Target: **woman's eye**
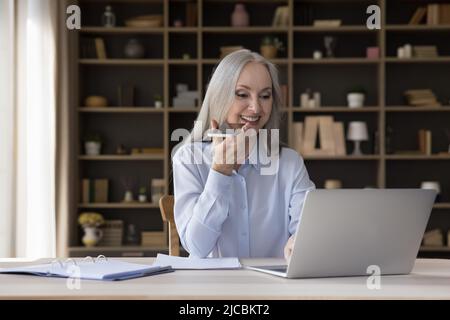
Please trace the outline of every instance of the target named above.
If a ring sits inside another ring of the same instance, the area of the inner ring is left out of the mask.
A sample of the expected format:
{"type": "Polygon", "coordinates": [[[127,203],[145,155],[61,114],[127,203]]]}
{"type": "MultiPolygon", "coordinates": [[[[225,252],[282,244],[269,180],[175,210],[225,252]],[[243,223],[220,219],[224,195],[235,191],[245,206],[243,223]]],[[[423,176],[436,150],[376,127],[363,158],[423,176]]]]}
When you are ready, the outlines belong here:
{"type": "Polygon", "coordinates": [[[261,96],[262,99],[266,100],[271,98],[271,95],[265,95],[261,96]]]}
{"type": "Polygon", "coordinates": [[[247,96],[247,94],[243,93],[236,93],[236,96],[240,98],[246,98],[247,96]]]}

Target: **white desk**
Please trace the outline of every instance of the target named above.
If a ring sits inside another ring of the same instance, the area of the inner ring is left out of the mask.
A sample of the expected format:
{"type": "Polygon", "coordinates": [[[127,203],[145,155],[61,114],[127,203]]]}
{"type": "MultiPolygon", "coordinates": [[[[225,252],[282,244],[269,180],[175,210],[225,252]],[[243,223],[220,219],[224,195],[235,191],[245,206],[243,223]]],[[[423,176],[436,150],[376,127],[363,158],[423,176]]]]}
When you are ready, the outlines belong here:
{"type": "MultiPolygon", "coordinates": [[[[180,270],[170,273],[118,282],[109,282],[81,280],[81,290],[69,290],[66,286],[67,279],[19,275],[8,275],[0,274],[0,299],[15,299],[19,298],[36,299],[195,299],[316,299],[450,299],[450,260],[418,259],[413,271],[410,275],[394,276],[382,276],[380,290],[369,290],[366,285],[367,277],[328,278],[314,279],[300,279],[290,280],[248,270],[200,270],[196,271],[180,270]]],[[[19,265],[30,264],[13,260],[0,260],[0,267],[11,267],[19,265]]],[[[244,264],[267,263],[276,264],[281,260],[268,259],[262,260],[244,260],[244,264]]],[[[123,260],[151,265],[153,258],[128,258],[123,260]]],[[[40,260],[39,263],[46,262],[50,260],[40,260]]]]}

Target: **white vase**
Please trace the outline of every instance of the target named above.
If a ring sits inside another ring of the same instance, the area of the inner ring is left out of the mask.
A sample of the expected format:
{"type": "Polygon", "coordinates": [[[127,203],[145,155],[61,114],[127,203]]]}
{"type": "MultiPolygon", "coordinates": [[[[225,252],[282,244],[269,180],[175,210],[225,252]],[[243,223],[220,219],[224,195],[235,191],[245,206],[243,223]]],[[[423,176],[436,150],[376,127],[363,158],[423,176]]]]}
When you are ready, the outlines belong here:
{"type": "Polygon", "coordinates": [[[95,227],[83,227],[84,231],[84,235],[82,239],[83,244],[88,247],[91,247],[96,245],[101,239],[103,235],[103,231],[95,227]]]}
{"type": "Polygon", "coordinates": [[[92,142],[93,141],[89,142],[85,142],[85,151],[87,155],[99,155],[100,153],[101,147],[101,143],[97,142],[92,142]]]}
{"type": "Polygon", "coordinates": [[[155,101],[155,108],[159,109],[163,107],[162,101],[155,101]]]}
{"type": "Polygon", "coordinates": [[[147,195],[143,194],[140,194],[138,197],[139,202],[147,202],[147,195]]]}
{"type": "Polygon", "coordinates": [[[365,98],[365,95],[362,93],[350,93],[347,95],[347,99],[348,105],[350,108],[358,108],[363,107],[365,98]]]}

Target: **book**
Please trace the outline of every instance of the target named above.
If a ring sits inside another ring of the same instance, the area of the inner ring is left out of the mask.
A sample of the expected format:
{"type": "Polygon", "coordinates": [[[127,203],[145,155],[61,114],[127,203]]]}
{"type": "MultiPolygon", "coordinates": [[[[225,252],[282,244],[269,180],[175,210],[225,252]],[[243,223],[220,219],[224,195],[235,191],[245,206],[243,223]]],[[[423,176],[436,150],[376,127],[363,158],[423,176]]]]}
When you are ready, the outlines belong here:
{"type": "Polygon", "coordinates": [[[323,152],[323,154],[330,155],[334,155],[335,153],[334,133],[333,118],[332,116],[320,116],[319,119],[319,126],[320,144],[320,148],[323,152]]]}
{"type": "Polygon", "coordinates": [[[280,6],[276,9],[272,22],[272,26],[275,27],[285,27],[289,25],[289,10],[288,6],[280,6]]]}
{"type": "Polygon", "coordinates": [[[411,18],[409,22],[410,25],[417,25],[425,18],[427,11],[427,7],[418,7],[411,18]]]}
{"type": "Polygon", "coordinates": [[[334,122],[333,125],[334,133],[335,151],[335,155],[340,156],[346,155],[346,147],[344,130],[344,126],[343,122],[334,122]]]}
{"type": "Polygon", "coordinates": [[[100,256],[95,259],[68,259],[65,261],[56,260],[51,263],[42,264],[11,268],[0,268],[0,273],[7,274],[26,274],[47,277],[55,277],[72,278],[78,276],[82,279],[93,280],[100,280],[111,281],[124,280],[153,275],[174,271],[170,266],[137,264],[116,260],[108,259],[103,256],[100,256]]]}
{"type": "Polygon", "coordinates": [[[108,203],[108,179],[82,179],[82,190],[81,194],[83,199],[81,199],[83,203],[108,203]]]}
{"type": "Polygon", "coordinates": [[[102,38],[97,38],[99,37],[95,38],[95,42],[96,54],[98,59],[107,59],[107,56],[104,41],[102,38]]]}
{"type": "Polygon", "coordinates": [[[282,108],[283,107],[287,107],[288,105],[288,86],[286,85],[280,85],[281,97],[282,108]]]}
{"type": "Polygon", "coordinates": [[[301,156],[303,153],[302,147],[303,143],[303,122],[294,122],[293,125],[293,140],[294,148],[301,156]]]}
{"type": "Polygon", "coordinates": [[[197,4],[193,2],[188,2],[186,5],[186,26],[189,27],[193,27],[197,25],[197,4]]]}
{"type": "Polygon", "coordinates": [[[436,25],[438,24],[439,16],[439,5],[437,4],[428,4],[427,9],[427,24],[430,25],[436,25]]]}
{"type": "Polygon", "coordinates": [[[341,26],[342,21],[338,19],[316,19],[318,20],[314,20],[313,25],[315,27],[337,27],[341,26]]]}
{"type": "Polygon", "coordinates": [[[306,155],[310,155],[314,153],[317,139],[317,133],[318,129],[319,121],[318,117],[310,116],[306,116],[305,119],[305,125],[304,140],[302,149],[304,154],[306,155]]]}

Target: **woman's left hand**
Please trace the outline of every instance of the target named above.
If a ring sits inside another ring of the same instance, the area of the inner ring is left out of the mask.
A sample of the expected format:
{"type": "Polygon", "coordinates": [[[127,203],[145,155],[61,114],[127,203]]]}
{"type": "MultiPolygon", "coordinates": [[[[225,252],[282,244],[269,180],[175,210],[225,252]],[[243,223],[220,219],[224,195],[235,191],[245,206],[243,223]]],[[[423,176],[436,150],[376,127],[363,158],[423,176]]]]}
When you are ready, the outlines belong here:
{"type": "Polygon", "coordinates": [[[284,256],[287,261],[288,263],[292,255],[295,239],[295,235],[292,235],[288,240],[284,248],[284,256]]]}

